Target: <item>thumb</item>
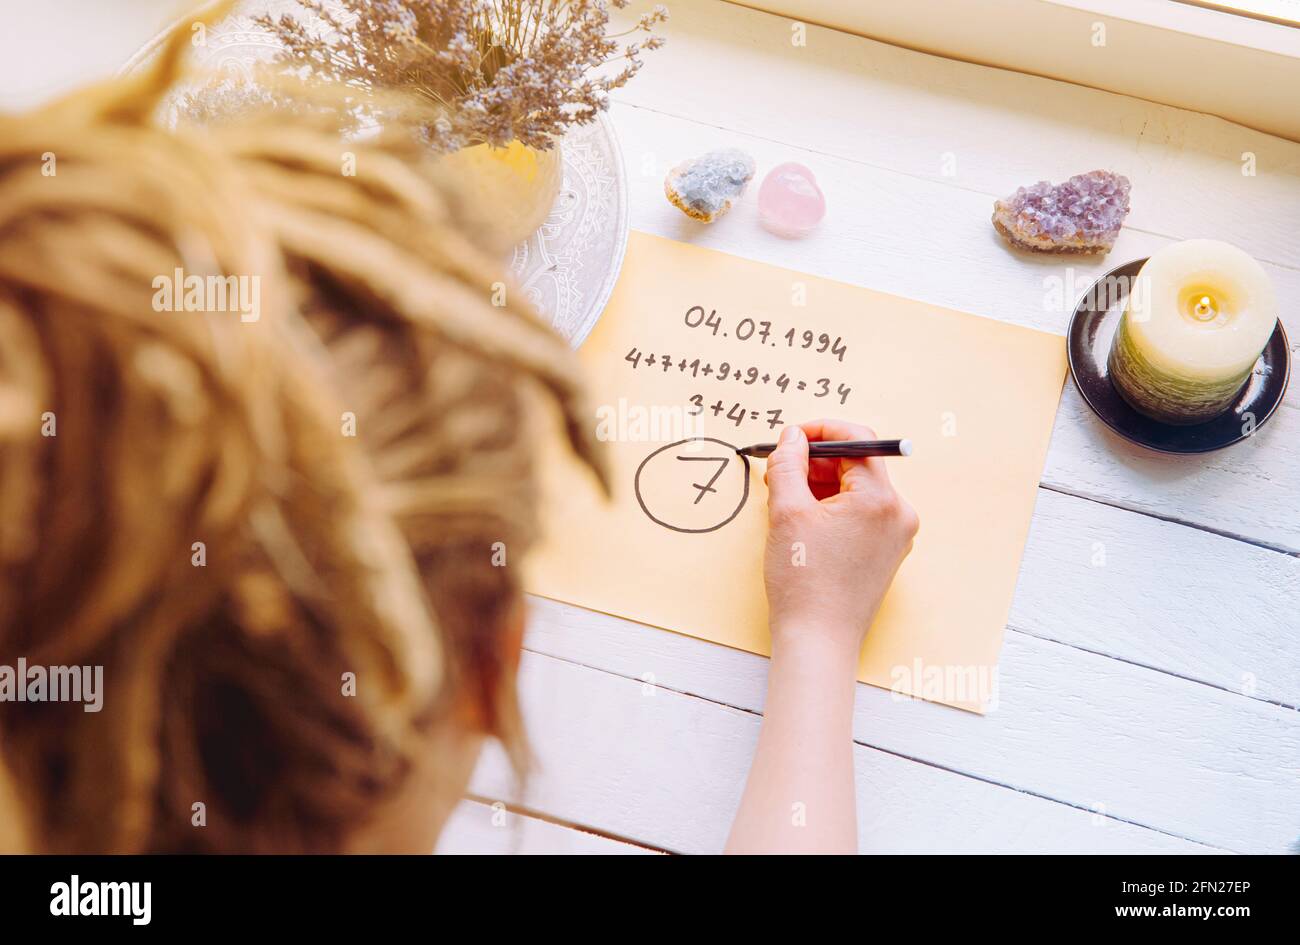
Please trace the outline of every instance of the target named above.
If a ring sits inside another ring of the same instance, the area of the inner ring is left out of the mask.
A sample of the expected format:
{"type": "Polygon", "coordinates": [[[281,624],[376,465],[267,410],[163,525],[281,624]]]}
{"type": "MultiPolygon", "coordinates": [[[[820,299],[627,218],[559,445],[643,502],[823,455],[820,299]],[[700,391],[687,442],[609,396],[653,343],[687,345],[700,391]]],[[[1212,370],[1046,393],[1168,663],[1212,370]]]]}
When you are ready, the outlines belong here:
{"type": "Polygon", "coordinates": [[[796,425],[790,425],[783,430],[776,449],[768,456],[766,477],[769,493],[769,506],[773,509],[784,507],[795,507],[815,501],[808,484],[809,464],[808,441],[802,429],[796,425]]]}

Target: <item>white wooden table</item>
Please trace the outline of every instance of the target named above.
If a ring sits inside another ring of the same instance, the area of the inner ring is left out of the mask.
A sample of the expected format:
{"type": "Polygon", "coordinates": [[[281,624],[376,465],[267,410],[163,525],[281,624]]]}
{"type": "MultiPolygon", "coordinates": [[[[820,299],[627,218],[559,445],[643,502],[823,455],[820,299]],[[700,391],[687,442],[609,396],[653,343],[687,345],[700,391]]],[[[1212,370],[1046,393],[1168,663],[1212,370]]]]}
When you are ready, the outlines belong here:
{"type": "MultiPolygon", "coordinates": [[[[1177,239],[1212,237],[1234,242],[1261,260],[1276,285],[1289,337],[1300,340],[1300,146],[1199,114],[1035,77],[946,60],[811,26],[804,49],[792,46],[790,21],[711,0],[676,0],[668,40],[612,106],[630,179],[632,227],[763,261],[1063,334],[1072,305],[1095,276],[1177,239]],[[755,196],[709,228],[687,221],[662,198],[662,175],[677,160],[721,146],[744,147],[764,170],[787,159],[808,164],[827,195],[829,213],[818,233],[802,241],[782,241],[757,227],[755,196]],[[1115,249],[1103,260],[1041,260],[1009,252],[988,222],[993,199],[1038,179],[1058,180],[1099,166],[1125,173],[1133,182],[1133,211],[1115,249]],[[1257,176],[1242,176],[1243,151],[1255,154],[1257,176]]],[[[1227,451],[1199,457],[1168,458],[1125,444],[1094,418],[1066,382],[1002,653],[998,710],[982,717],[858,685],[855,724],[860,849],[875,851],[1295,851],[1300,839],[1300,386],[1256,437],[1227,451]]],[[[723,845],[757,738],[768,662],[761,657],[559,603],[535,598],[520,679],[537,769],[521,796],[498,752],[488,753],[439,848],[445,851],[714,852],[723,845]]]]}
{"type": "MultiPolygon", "coordinates": [[[[612,106],[628,168],[633,227],[787,267],[1061,333],[1075,299],[1096,275],[1177,239],[1209,236],[1234,242],[1260,259],[1276,284],[1290,338],[1300,341],[1300,146],[1205,116],[1052,81],[937,58],[814,27],[796,49],[788,20],[710,0],[674,0],[668,42],[612,106]],[[757,227],[754,196],[711,228],[690,223],[662,198],[662,177],[672,163],[722,145],[748,149],[761,169],[792,159],[812,167],[828,197],[829,213],[818,233],[802,241],[782,241],[757,227]],[[1022,184],[1097,168],[1121,171],[1133,181],[1133,213],[1114,251],[1104,260],[1041,260],[1010,253],[988,223],[992,200],[1022,184]],[[1242,153],[1254,153],[1257,176],[1241,175],[1242,153]]],[[[1166,458],[1131,447],[1106,431],[1066,383],[1002,653],[998,710],[982,717],[859,685],[854,726],[862,851],[1288,851],[1300,842],[1300,386],[1256,437],[1230,450],[1201,457],[1166,458]]],[[[535,600],[520,678],[537,770],[521,796],[499,752],[488,752],[439,847],[443,851],[706,852],[721,850],[757,738],[768,666],[764,658],[550,601],[535,600]]],[[[18,105],[117,67],[184,4],[179,0],[70,1],[16,7],[17,24],[0,45],[0,102],[18,105]]]]}

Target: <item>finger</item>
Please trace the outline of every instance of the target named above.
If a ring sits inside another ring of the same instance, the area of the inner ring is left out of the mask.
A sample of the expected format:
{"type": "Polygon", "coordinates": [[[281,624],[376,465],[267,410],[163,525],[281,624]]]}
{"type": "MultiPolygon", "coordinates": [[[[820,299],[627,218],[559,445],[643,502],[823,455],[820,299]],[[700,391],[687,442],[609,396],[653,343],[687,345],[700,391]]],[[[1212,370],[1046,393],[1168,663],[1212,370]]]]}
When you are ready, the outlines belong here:
{"type": "Polygon", "coordinates": [[[814,484],[821,483],[834,485],[838,487],[840,479],[840,462],[838,458],[818,458],[812,457],[810,461],[809,481],[814,484]]]}
{"type": "MultiPolygon", "coordinates": [[[[863,458],[813,459],[812,482],[817,483],[835,482],[841,492],[877,489],[890,483],[884,461],[877,457],[863,458]]],[[[835,440],[871,440],[877,437],[875,431],[864,425],[837,419],[822,419],[800,424],[810,441],[835,440]]]]}
{"type": "MultiPolygon", "coordinates": [[[[816,420],[800,425],[810,441],[868,439],[874,438],[874,432],[865,426],[836,420],[816,420]]],[[[841,460],[837,458],[811,458],[809,479],[812,484],[828,484],[836,487],[833,491],[838,491],[842,476],[841,460]]]]}
{"type": "Polygon", "coordinates": [[[769,491],[769,509],[794,508],[809,504],[815,501],[808,482],[809,467],[808,440],[799,426],[791,426],[783,430],[777,447],[767,459],[766,479],[769,491]]]}
{"type": "Polygon", "coordinates": [[[866,426],[846,421],[830,418],[824,418],[803,423],[799,425],[810,441],[835,440],[854,440],[875,439],[875,432],[866,426]]]}
{"type": "Polygon", "coordinates": [[[883,487],[890,487],[891,483],[888,474],[885,460],[880,457],[869,457],[865,458],[841,458],[839,490],[843,492],[879,491],[883,487]]]}

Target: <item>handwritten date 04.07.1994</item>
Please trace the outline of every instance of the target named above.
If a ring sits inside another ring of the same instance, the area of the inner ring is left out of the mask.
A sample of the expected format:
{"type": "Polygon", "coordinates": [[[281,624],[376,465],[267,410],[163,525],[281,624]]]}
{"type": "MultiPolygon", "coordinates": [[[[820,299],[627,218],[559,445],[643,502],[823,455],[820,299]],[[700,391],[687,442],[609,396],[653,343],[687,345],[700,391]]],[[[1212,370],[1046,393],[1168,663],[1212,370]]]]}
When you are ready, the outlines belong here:
{"type": "Polygon", "coordinates": [[[778,347],[783,340],[788,348],[814,349],[817,353],[828,353],[842,363],[847,352],[847,346],[839,336],[833,337],[828,334],[792,328],[783,333],[773,327],[770,320],[758,320],[748,317],[743,318],[729,329],[715,310],[706,312],[702,306],[696,305],[688,309],[685,314],[685,324],[689,327],[711,330],[713,336],[733,337],[742,342],[753,340],[758,343],[778,347]]]}

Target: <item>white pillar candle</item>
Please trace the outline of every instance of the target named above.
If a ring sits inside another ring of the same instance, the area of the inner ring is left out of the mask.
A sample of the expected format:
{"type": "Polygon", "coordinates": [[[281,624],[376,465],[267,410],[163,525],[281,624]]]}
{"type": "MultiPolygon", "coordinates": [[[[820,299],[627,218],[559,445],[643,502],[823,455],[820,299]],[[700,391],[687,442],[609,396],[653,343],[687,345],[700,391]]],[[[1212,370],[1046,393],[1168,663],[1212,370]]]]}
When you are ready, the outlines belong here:
{"type": "Polygon", "coordinates": [[[1275,328],[1278,308],[1272,283],[1258,262],[1239,248],[1216,240],[1196,239],[1170,245],[1151,255],[1135,279],[1109,355],[1109,375],[1120,394],[1138,411],[1167,423],[1194,424],[1213,418],[1229,407],[1241,390],[1275,328]]]}

